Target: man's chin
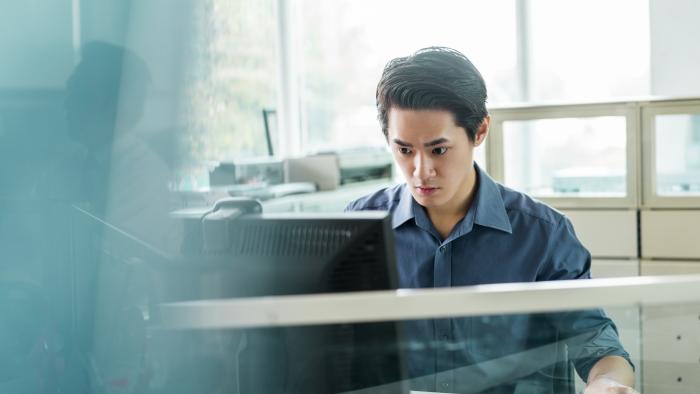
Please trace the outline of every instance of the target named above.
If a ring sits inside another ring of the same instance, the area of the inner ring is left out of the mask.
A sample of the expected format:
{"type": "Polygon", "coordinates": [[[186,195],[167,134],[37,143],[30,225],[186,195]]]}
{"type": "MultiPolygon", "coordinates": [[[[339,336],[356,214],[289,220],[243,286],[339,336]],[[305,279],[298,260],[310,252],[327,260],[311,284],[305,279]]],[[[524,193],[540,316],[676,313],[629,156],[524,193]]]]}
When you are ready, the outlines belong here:
{"type": "Polygon", "coordinates": [[[426,208],[432,208],[436,207],[440,205],[440,204],[439,200],[438,202],[435,196],[427,196],[421,195],[418,193],[412,193],[413,197],[419,205],[420,205],[426,208]]]}

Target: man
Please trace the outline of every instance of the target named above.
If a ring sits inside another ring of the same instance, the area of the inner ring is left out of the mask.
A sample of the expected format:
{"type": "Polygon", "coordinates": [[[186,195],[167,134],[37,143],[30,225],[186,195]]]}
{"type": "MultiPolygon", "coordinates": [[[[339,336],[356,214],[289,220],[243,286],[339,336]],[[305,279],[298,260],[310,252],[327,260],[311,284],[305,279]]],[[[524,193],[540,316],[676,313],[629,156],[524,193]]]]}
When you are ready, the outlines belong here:
{"type": "MultiPolygon", "coordinates": [[[[488,133],[490,118],[485,106],[486,88],[482,76],[465,56],[453,49],[432,47],[388,62],[377,88],[376,97],[381,126],[394,157],[406,180],[405,184],[382,190],[351,203],[347,210],[386,210],[391,212],[396,241],[400,288],[459,286],[493,283],[589,278],[590,255],[577,239],[569,220],[550,207],[495,182],[473,162],[473,150],[484,142],[488,133]]],[[[408,353],[408,367],[415,389],[432,391],[508,393],[529,392],[557,392],[552,377],[562,343],[568,346],[568,358],[573,361],[579,374],[587,383],[586,393],[618,392],[633,393],[634,374],[628,355],[620,344],[614,324],[598,310],[560,314],[429,320],[407,322],[404,327],[407,337],[429,345],[408,353]]]]}

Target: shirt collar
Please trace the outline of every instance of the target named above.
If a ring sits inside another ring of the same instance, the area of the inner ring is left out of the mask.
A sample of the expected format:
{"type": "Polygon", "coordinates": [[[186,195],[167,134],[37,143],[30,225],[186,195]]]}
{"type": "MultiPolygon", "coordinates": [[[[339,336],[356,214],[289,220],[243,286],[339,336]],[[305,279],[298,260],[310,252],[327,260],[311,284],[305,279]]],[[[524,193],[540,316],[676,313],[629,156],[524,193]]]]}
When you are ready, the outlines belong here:
{"type": "MultiPolygon", "coordinates": [[[[475,211],[475,216],[473,222],[480,225],[500,230],[508,233],[512,233],[512,229],[499,188],[495,181],[475,163],[474,164],[477,173],[478,185],[476,195],[469,210],[470,212],[475,211]]],[[[406,184],[402,184],[401,193],[399,202],[392,216],[392,228],[395,229],[410,220],[416,218],[416,210],[420,208],[413,198],[406,184]]],[[[458,232],[461,233],[471,229],[471,225],[470,220],[464,220],[458,225],[462,226],[466,225],[470,229],[459,229],[458,232]]]]}
{"type": "Polygon", "coordinates": [[[478,182],[477,194],[470,209],[476,209],[474,223],[484,226],[500,230],[508,233],[512,233],[512,228],[498,184],[484,171],[475,163],[474,165],[477,172],[478,182]]]}
{"type": "Polygon", "coordinates": [[[397,228],[407,221],[412,219],[415,217],[413,207],[414,200],[405,182],[401,187],[400,194],[400,199],[396,209],[394,211],[392,217],[392,228],[395,229],[397,228]]]}

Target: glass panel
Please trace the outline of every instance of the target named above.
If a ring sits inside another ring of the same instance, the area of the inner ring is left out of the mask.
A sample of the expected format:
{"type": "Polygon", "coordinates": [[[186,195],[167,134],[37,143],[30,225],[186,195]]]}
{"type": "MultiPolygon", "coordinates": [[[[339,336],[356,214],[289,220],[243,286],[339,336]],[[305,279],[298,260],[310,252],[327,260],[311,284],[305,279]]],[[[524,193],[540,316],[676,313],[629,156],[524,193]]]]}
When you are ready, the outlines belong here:
{"type": "Polygon", "coordinates": [[[656,193],[661,196],[700,196],[700,115],[694,114],[678,114],[676,115],[656,115],[655,120],[655,133],[656,193]]]}
{"type": "Polygon", "coordinates": [[[660,306],[644,306],[642,316],[643,372],[643,384],[642,388],[644,393],[691,393],[700,386],[700,339],[697,335],[700,331],[700,303],[685,303],[660,306]]]}
{"type": "Polygon", "coordinates": [[[408,55],[421,48],[431,46],[450,46],[465,53],[484,75],[489,95],[489,104],[515,101],[518,91],[516,61],[515,0],[502,0],[485,2],[457,0],[440,1],[439,6],[429,6],[423,1],[390,0],[381,2],[348,0],[325,1],[305,0],[300,2],[300,15],[296,23],[301,39],[301,92],[305,133],[304,149],[312,151],[384,144],[384,139],[376,119],[375,90],[384,65],[393,58],[408,55]],[[488,18],[473,17],[465,24],[466,15],[499,15],[499,29],[493,29],[493,21],[488,18]],[[483,39],[484,32],[488,32],[488,40],[483,39]]]}
{"type": "MultiPolygon", "coordinates": [[[[577,374],[585,380],[591,370],[604,356],[627,355],[637,369],[636,384],[639,388],[642,366],[639,306],[610,308],[606,311],[612,322],[597,310],[548,313],[491,314],[466,318],[442,315],[439,319],[413,320],[416,314],[397,322],[354,324],[339,317],[340,324],[319,325],[318,317],[359,310],[383,319],[395,308],[409,313],[422,307],[446,306],[460,296],[452,294],[442,300],[433,298],[430,303],[413,302],[410,309],[391,303],[373,302],[367,293],[356,295],[360,302],[352,306],[344,302],[354,295],[319,295],[317,304],[300,306],[292,303],[309,301],[312,297],[268,298],[272,295],[321,293],[388,288],[391,284],[392,258],[382,250],[382,229],[388,230],[388,216],[379,216],[384,222],[371,221],[353,227],[312,215],[268,216],[262,220],[244,217],[221,229],[226,231],[226,238],[204,230],[202,250],[164,264],[142,263],[155,271],[151,288],[149,311],[158,311],[159,319],[154,317],[148,356],[164,376],[178,375],[174,382],[159,382],[157,388],[166,391],[176,384],[202,391],[207,388],[199,377],[204,373],[219,384],[242,388],[243,392],[279,392],[283,387],[292,392],[344,392],[363,389],[372,392],[405,392],[409,389],[445,392],[499,392],[550,393],[575,392],[577,374]],[[181,304],[185,309],[181,318],[173,318],[171,305],[159,306],[161,302],[240,297],[236,299],[181,304]],[[227,321],[229,326],[201,327],[201,323],[227,321]],[[162,328],[203,329],[196,332],[167,331],[162,328]],[[285,220],[295,220],[287,233],[285,220]],[[199,358],[201,349],[207,349],[206,359],[199,358]],[[256,327],[249,329],[222,329],[241,326],[256,327]],[[206,314],[206,304],[215,312],[206,314]],[[226,310],[234,302],[237,307],[226,310]]],[[[575,285],[564,293],[571,299],[558,299],[565,309],[571,300],[585,300],[575,285]]],[[[689,322],[684,322],[690,329],[681,335],[691,339],[685,344],[691,348],[698,333],[689,322]]],[[[513,300],[503,297],[491,307],[523,301],[523,294],[513,294],[513,300]]],[[[541,282],[535,295],[549,308],[553,298],[541,294],[541,282]]],[[[617,288],[599,289],[609,300],[615,300],[617,288]]],[[[399,293],[387,292],[386,296],[406,299],[411,290],[399,293]]],[[[452,305],[477,305],[465,293],[465,298],[452,305]]],[[[653,294],[657,289],[639,289],[641,294],[653,294]]],[[[675,373],[675,365],[657,367],[675,373]]],[[[689,287],[675,288],[684,297],[689,287]]],[[[430,292],[425,297],[439,296],[440,292],[430,292]]],[[[618,361],[626,368],[626,360],[611,358],[618,361]]],[[[626,292],[629,282],[619,288],[626,292]]],[[[203,227],[207,221],[195,220],[203,227]]],[[[697,289],[697,281],[689,284],[697,289]]]]}
{"type": "MultiPolygon", "coordinates": [[[[466,303],[491,297],[478,292],[496,291],[500,304],[532,305],[531,300],[547,300],[549,290],[562,296],[561,290],[515,284],[461,289],[464,293],[439,294],[442,290],[420,290],[420,294],[407,290],[398,295],[389,293],[333,296],[335,302],[346,307],[345,312],[329,309],[333,302],[329,296],[238,299],[220,302],[168,304],[163,307],[161,324],[154,332],[149,353],[153,360],[171,360],[156,364],[164,370],[173,367],[193,373],[181,376],[191,384],[207,384],[197,380],[200,373],[215,371],[211,378],[257,392],[279,392],[282,386],[293,392],[357,392],[406,393],[410,390],[447,393],[582,393],[593,369],[601,369],[601,359],[617,364],[613,368],[626,373],[628,382],[644,393],[695,393],[700,382],[700,304],[697,291],[692,298],[682,293],[697,285],[698,276],[691,278],[677,277],[662,287],[660,278],[620,278],[625,284],[598,281],[593,287],[603,288],[612,304],[617,296],[633,298],[645,293],[664,291],[667,303],[641,295],[639,305],[623,305],[610,308],[590,308],[542,313],[488,313],[466,316],[444,311],[461,309],[453,299],[460,296],[466,303]],[[369,302],[374,304],[366,312],[374,317],[368,322],[350,310],[369,302]],[[203,364],[195,356],[205,345],[214,357],[214,364],[203,364]],[[440,304],[440,318],[428,318],[432,302],[440,304]],[[400,298],[413,297],[417,308],[408,310],[400,298]],[[397,319],[382,319],[382,313],[405,316],[397,319]],[[218,318],[226,311],[235,314],[225,321],[218,318]],[[628,291],[639,284],[637,296],[628,291]],[[422,297],[431,300],[422,304],[417,300],[422,297]],[[687,301],[671,301],[674,296],[687,301]]],[[[591,290],[576,286],[563,296],[573,300],[591,290]]],[[[553,306],[549,300],[534,307],[553,306]]]]}
{"type": "Polygon", "coordinates": [[[548,119],[525,121],[507,121],[503,122],[504,144],[505,180],[506,185],[539,197],[624,197],[626,193],[626,119],[620,116],[603,116],[599,117],[548,119]]]}
{"type": "Polygon", "coordinates": [[[406,393],[410,391],[448,393],[583,393],[590,369],[605,356],[619,356],[624,366],[633,365],[636,372],[631,377],[634,386],[646,393],[663,392],[674,385],[690,394],[697,383],[697,342],[700,338],[693,318],[697,319],[698,305],[682,305],[680,309],[672,306],[647,309],[646,321],[650,331],[644,333],[645,354],[641,353],[640,307],[616,307],[608,313],[598,309],[549,313],[490,315],[365,323],[283,326],[259,328],[182,331],[178,330],[154,330],[150,342],[149,357],[158,375],[168,377],[157,384],[159,389],[166,390],[183,383],[194,392],[202,392],[212,384],[239,388],[240,392],[278,393],[284,391],[294,393],[328,392],[347,393],[406,393]],[[210,379],[202,380],[200,375],[208,375],[210,379]]]}
{"type": "MultiPolygon", "coordinates": [[[[207,185],[208,160],[266,154],[263,110],[276,102],[275,0],[90,1],[58,0],[45,4],[21,0],[4,2],[0,18],[0,46],[7,51],[0,74],[0,393],[204,393],[329,392],[390,384],[375,391],[393,391],[392,382],[416,376],[414,388],[465,391],[499,385],[521,384],[524,392],[537,392],[537,385],[569,384],[570,369],[560,363],[559,345],[578,338],[541,322],[565,322],[583,313],[498,315],[416,321],[277,327],[257,326],[251,329],[171,330],[164,324],[162,303],[210,298],[384,289],[392,287],[390,225],[386,217],[365,226],[334,219],[252,228],[229,226],[229,219],[241,221],[260,207],[248,200],[224,201],[212,212],[212,200],[202,201],[208,210],[180,210],[189,198],[177,189],[196,191],[207,185]],[[281,232],[288,237],[271,243],[264,236],[281,232]],[[189,178],[177,177],[184,169],[193,169],[189,178]]],[[[476,37],[473,51],[493,74],[487,77],[495,97],[508,95],[514,87],[513,0],[476,9],[487,15],[499,15],[503,26],[493,30],[493,18],[470,17],[470,12],[447,13],[431,6],[432,17],[445,23],[427,26],[426,30],[445,28],[447,46],[467,36],[476,37]]],[[[355,19],[345,33],[352,36],[369,19],[378,27],[393,8],[369,3],[354,9],[348,0],[337,7],[355,19]]],[[[391,57],[392,29],[367,58],[361,46],[344,48],[353,60],[342,67],[391,57]]],[[[426,16],[411,2],[413,18],[407,18],[407,41],[430,35],[415,28],[426,16]]],[[[634,355],[634,347],[624,335],[640,336],[617,316],[624,346],[634,355]]],[[[321,143],[341,144],[358,129],[337,127],[341,132],[321,143]]],[[[352,81],[366,81],[367,74],[342,73],[341,67],[323,78],[343,76],[352,81]]],[[[363,102],[357,109],[358,126],[375,115],[363,102]]],[[[356,120],[342,106],[356,103],[339,100],[339,124],[356,120]]],[[[688,319],[682,321],[691,350],[696,329],[688,319]]],[[[404,41],[401,54],[430,42],[404,41]]],[[[667,373],[693,385],[695,374],[667,373]]],[[[334,60],[338,45],[321,48],[334,60]]],[[[373,30],[369,29],[364,44],[376,42],[373,30]]],[[[329,2],[317,2],[319,10],[333,10],[329,2]]],[[[240,314],[220,313],[218,318],[241,318],[240,314]]],[[[316,131],[322,136],[328,123],[319,122],[316,131]]],[[[566,357],[580,363],[582,351],[566,357]]],[[[325,314],[343,309],[326,305],[325,314]]],[[[311,204],[297,210],[323,210],[311,204]]],[[[372,312],[365,302],[357,311],[372,312]]],[[[373,122],[372,133],[384,143],[373,122]]],[[[637,307],[625,309],[634,317],[637,307]]]]}
{"type": "MultiPolygon", "coordinates": [[[[262,109],[274,104],[276,88],[274,1],[134,1],[116,2],[60,0],[44,5],[19,0],[3,2],[0,18],[0,47],[5,58],[0,69],[0,393],[151,393],[178,375],[165,376],[144,351],[151,345],[154,311],[149,305],[158,277],[143,261],[153,262],[179,253],[185,228],[168,214],[183,206],[182,195],[174,192],[179,170],[224,156],[265,153],[262,109]],[[76,212],[94,225],[90,228],[80,225],[76,212]]],[[[206,346],[200,350],[204,364],[211,360],[206,346]]],[[[193,393],[184,385],[168,392],[193,393]]],[[[190,188],[197,189],[200,183],[192,181],[190,188]]]]}

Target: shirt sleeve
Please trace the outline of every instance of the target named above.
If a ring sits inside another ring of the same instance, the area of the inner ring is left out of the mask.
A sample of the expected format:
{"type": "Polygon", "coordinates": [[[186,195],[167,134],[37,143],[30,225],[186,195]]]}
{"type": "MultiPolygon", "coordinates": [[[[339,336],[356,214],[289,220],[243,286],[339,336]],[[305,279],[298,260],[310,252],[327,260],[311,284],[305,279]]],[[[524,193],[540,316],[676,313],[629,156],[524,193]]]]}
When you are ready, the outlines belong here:
{"type": "Polygon", "coordinates": [[[344,212],[350,212],[360,210],[357,206],[359,201],[355,200],[347,204],[345,208],[344,207],[344,212]]]}
{"type": "MultiPolygon", "coordinates": [[[[568,359],[573,362],[579,375],[586,381],[593,366],[603,357],[615,355],[625,358],[630,364],[634,368],[629,356],[621,344],[616,326],[612,320],[600,309],[550,314],[549,319],[557,333],[557,340],[562,341],[568,346],[568,359]]],[[[562,217],[549,239],[548,258],[538,274],[538,280],[590,279],[591,255],[576,237],[572,224],[566,217],[562,217]]]]}

